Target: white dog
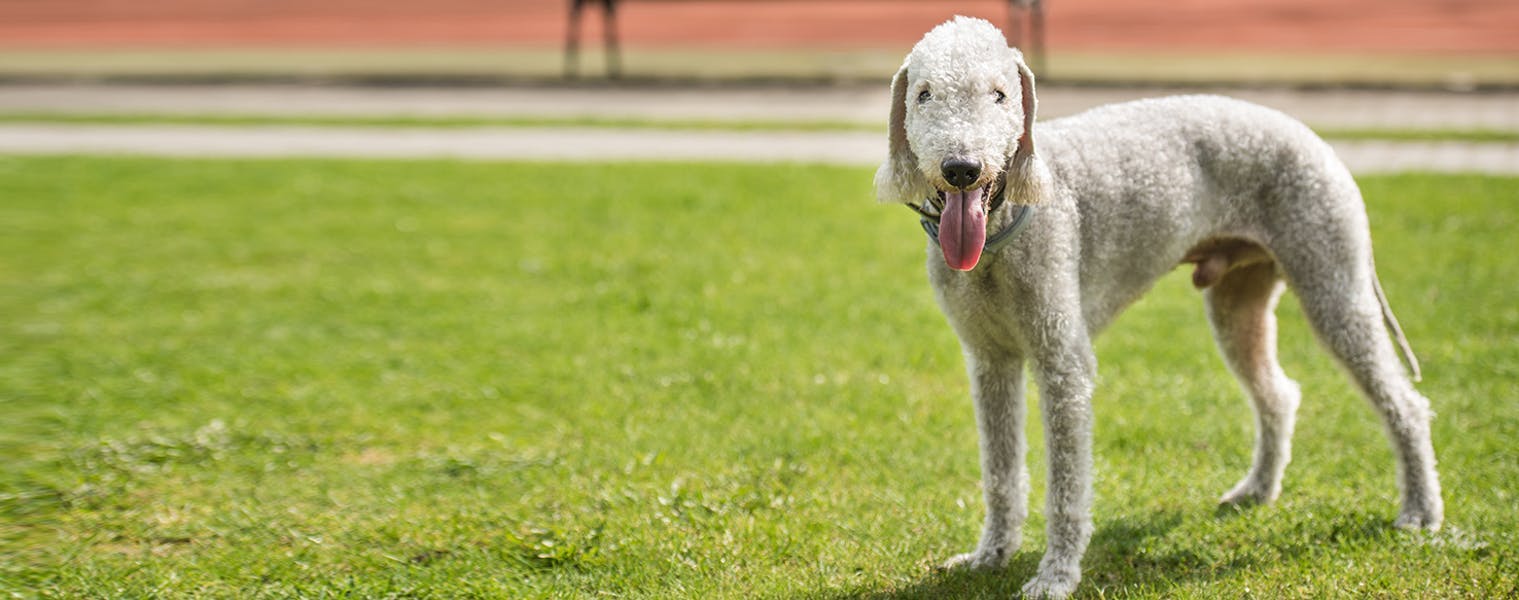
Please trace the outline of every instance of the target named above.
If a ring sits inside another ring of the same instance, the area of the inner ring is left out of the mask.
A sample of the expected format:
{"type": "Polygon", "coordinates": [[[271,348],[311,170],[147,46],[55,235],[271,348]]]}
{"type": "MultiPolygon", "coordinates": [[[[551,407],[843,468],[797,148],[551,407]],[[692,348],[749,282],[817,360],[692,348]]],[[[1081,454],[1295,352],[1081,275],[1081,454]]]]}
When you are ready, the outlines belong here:
{"type": "Polygon", "coordinates": [[[1096,369],[1091,339],[1160,277],[1182,263],[1193,264],[1220,351],[1253,403],[1259,426],[1253,465],[1244,478],[1221,498],[1223,503],[1264,503],[1276,499],[1287,462],[1299,391],[1276,362],[1274,306],[1286,286],[1292,288],[1323,345],[1340,361],[1385,421],[1400,466],[1400,527],[1437,529],[1444,512],[1430,438],[1430,403],[1415,390],[1387,333],[1397,339],[1416,381],[1418,368],[1376,280],[1364,203],[1351,176],[1329,147],[1301,123],[1270,109],[1220,97],[1177,97],[1113,105],[1035,126],[1034,80],[1028,68],[996,28],[984,21],[960,17],[935,28],[916,45],[893,80],[889,156],[875,177],[879,199],[916,208],[930,237],[928,271],[938,302],[961,341],[978,419],[987,518],[977,549],[950,561],[950,566],[1001,567],[1018,547],[1026,509],[1024,365],[1028,363],[1039,388],[1049,457],[1047,549],[1025,595],[1063,597],[1074,591],[1092,528],[1091,400],[1096,369]]]}

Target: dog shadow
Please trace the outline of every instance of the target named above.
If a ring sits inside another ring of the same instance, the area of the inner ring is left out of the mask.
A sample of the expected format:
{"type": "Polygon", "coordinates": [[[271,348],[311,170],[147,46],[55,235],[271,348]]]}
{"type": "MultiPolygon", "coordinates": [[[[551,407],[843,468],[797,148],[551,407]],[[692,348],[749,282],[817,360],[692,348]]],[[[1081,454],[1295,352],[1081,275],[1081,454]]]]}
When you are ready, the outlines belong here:
{"type": "MultiPolygon", "coordinates": [[[[1185,548],[1156,551],[1168,545],[1153,542],[1167,535],[1183,522],[1183,512],[1178,510],[1157,510],[1147,515],[1124,517],[1098,526],[1082,562],[1084,577],[1075,598],[1102,597],[1101,591],[1119,589],[1163,591],[1188,582],[1225,578],[1232,573],[1253,568],[1259,560],[1244,555],[1221,559],[1218,554],[1202,554],[1185,548]]],[[[1020,598],[1022,584],[1035,575],[1043,548],[1032,547],[1015,554],[1005,569],[980,571],[934,569],[916,582],[888,590],[855,589],[828,596],[837,599],[897,600],[959,598],[1020,598]]],[[[1338,541],[1382,535],[1391,527],[1390,523],[1373,521],[1335,531],[1338,541]]],[[[1215,513],[1214,519],[1236,518],[1242,511],[1231,507],[1215,513]]],[[[1279,549],[1285,555],[1293,555],[1308,549],[1285,547],[1279,549]]]]}

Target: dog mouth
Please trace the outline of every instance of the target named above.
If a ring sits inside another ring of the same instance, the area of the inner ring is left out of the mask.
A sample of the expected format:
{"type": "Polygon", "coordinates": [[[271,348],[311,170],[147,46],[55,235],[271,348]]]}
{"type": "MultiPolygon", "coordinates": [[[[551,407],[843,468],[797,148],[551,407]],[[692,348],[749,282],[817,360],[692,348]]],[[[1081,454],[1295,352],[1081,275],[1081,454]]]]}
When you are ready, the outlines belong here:
{"type": "Polygon", "coordinates": [[[974,268],[982,255],[987,235],[987,217],[993,208],[991,184],[982,187],[938,192],[937,196],[926,198],[921,207],[913,207],[926,219],[937,223],[939,245],[948,267],[960,271],[968,271],[974,268]]]}

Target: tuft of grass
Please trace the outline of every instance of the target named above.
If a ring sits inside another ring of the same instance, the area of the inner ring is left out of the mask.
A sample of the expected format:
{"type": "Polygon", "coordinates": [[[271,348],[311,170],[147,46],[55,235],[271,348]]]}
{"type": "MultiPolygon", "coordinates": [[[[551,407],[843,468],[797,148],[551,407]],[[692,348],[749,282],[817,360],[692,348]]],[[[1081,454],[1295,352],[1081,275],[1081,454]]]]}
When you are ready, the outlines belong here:
{"type": "MultiPolygon", "coordinates": [[[[934,572],[930,566],[975,544],[981,516],[976,435],[957,346],[923,281],[924,239],[908,211],[871,205],[866,168],[783,166],[2,157],[0,170],[0,389],[8,419],[0,434],[0,584],[7,593],[48,597],[242,596],[1007,598],[1034,572],[1044,543],[1040,427],[1030,426],[1034,504],[1023,547],[1003,573],[934,572]]],[[[1512,383],[1519,374],[1519,266],[1507,256],[1519,178],[1407,175],[1363,180],[1384,286],[1424,363],[1449,518],[1441,534],[1397,532],[1393,460],[1375,416],[1315,345],[1291,299],[1282,306],[1282,360],[1306,392],[1285,491],[1277,505],[1219,512],[1212,502],[1249,466],[1251,413],[1219,361],[1186,274],[1166,278],[1099,341],[1103,375],[1096,400],[1097,528],[1079,597],[1501,597],[1515,593],[1518,405],[1512,383]]]]}

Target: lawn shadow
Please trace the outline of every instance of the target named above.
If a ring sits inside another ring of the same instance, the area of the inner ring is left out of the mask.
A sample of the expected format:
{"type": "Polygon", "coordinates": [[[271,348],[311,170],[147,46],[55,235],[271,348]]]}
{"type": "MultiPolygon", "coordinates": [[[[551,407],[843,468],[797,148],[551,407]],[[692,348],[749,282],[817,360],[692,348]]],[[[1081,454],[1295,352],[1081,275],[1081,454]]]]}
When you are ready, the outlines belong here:
{"type": "MultiPolygon", "coordinates": [[[[1098,525],[1082,563],[1083,579],[1075,597],[1094,597],[1116,588],[1163,591],[1187,580],[1209,579],[1249,567],[1254,563],[1245,557],[1221,560],[1217,554],[1201,554],[1186,548],[1171,548],[1171,544],[1156,544],[1184,521],[1181,510],[1155,510],[1147,515],[1126,516],[1098,525]]],[[[869,598],[873,600],[906,600],[916,598],[1018,598],[1022,587],[1037,569],[1044,548],[1026,545],[1003,570],[987,571],[952,570],[946,571],[934,570],[909,585],[893,589],[854,589],[836,594],[831,598],[869,598]]]]}
{"type": "MultiPolygon", "coordinates": [[[[1233,553],[1226,548],[1207,545],[1164,543],[1167,536],[1184,521],[1183,512],[1178,510],[1157,510],[1145,515],[1125,516],[1099,524],[1082,562],[1084,578],[1075,598],[1100,597],[1118,590],[1161,592],[1186,582],[1219,579],[1238,571],[1254,567],[1260,560],[1260,555],[1233,553]]],[[[1019,598],[1021,585],[1035,574],[1044,547],[1027,545],[1014,556],[1006,568],[994,571],[932,570],[917,581],[902,587],[886,590],[854,589],[826,596],[830,598],[863,598],[873,600],[896,600],[954,598],[1019,598]]],[[[1384,535],[1391,527],[1391,523],[1378,519],[1348,518],[1331,526],[1331,530],[1310,535],[1309,539],[1334,543],[1384,535]]],[[[1269,531],[1260,531],[1261,543],[1271,544],[1275,539],[1275,552],[1280,556],[1296,556],[1311,551],[1308,545],[1295,540],[1285,540],[1269,531]]],[[[1214,519],[1232,519],[1243,511],[1234,509],[1215,513],[1214,519]]]]}
{"type": "Polygon", "coordinates": [[[970,570],[964,569],[946,570],[936,567],[929,570],[917,581],[901,587],[884,590],[857,589],[841,591],[824,597],[832,599],[899,600],[917,600],[993,598],[1015,598],[1019,596],[1021,587],[1026,580],[1033,576],[1041,556],[1040,551],[1026,551],[1015,554],[1005,568],[996,570],[970,570]]]}

